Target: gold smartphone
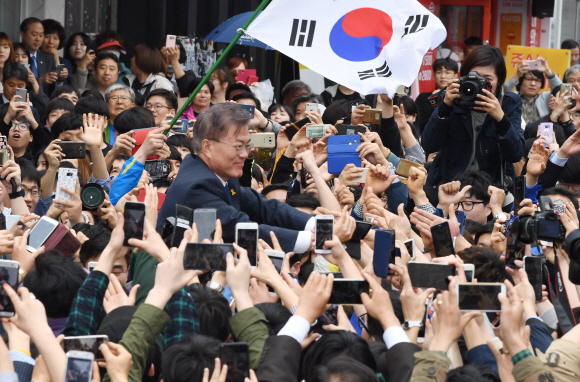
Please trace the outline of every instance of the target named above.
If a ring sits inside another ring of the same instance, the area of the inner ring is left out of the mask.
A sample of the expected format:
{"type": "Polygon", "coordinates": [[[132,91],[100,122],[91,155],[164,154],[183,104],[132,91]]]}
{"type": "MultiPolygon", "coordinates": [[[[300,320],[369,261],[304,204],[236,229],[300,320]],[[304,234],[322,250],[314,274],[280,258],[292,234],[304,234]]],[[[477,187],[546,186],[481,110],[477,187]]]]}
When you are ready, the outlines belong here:
{"type": "Polygon", "coordinates": [[[250,135],[250,141],[255,148],[272,148],[276,147],[275,133],[255,133],[250,135]]]}
{"type": "Polygon", "coordinates": [[[381,116],[382,112],[381,110],[368,108],[369,109],[365,109],[363,120],[364,123],[379,124],[381,123],[381,116]]]}
{"type": "Polygon", "coordinates": [[[5,149],[0,149],[0,166],[4,165],[10,158],[10,155],[9,150],[5,149]]]}
{"type": "Polygon", "coordinates": [[[423,165],[409,161],[404,159],[400,159],[400,161],[394,174],[405,177],[409,178],[409,172],[411,167],[423,167],[423,165]]]}

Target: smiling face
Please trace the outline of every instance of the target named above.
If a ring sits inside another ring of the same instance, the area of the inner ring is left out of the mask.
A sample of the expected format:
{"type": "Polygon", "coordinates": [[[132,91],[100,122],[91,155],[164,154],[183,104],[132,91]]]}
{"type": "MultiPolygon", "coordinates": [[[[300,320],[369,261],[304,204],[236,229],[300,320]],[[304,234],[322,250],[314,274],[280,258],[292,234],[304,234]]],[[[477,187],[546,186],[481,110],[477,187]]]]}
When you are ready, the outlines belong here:
{"type": "Polygon", "coordinates": [[[78,35],[74,38],[73,44],[70,46],[69,51],[70,54],[73,59],[78,60],[82,59],[86,53],[87,49],[87,47],[84,42],[82,36],[78,35]]]}
{"type": "Polygon", "coordinates": [[[42,23],[38,22],[30,23],[26,32],[21,32],[21,38],[23,43],[28,47],[33,55],[41,46],[44,40],[44,29],[42,23]]]}
{"type": "Polygon", "coordinates": [[[271,119],[278,123],[291,120],[290,119],[290,117],[284,108],[280,107],[274,111],[270,114],[271,119]]]}
{"type": "Polygon", "coordinates": [[[250,140],[248,128],[244,127],[237,131],[237,126],[233,125],[228,129],[228,134],[218,140],[204,140],[202,145],[203,149],[203,153],[208,159],[208,165],[221,179],[226,180],[232,178],[238,178],[242,176],[243,172],[244,161],[248,157],[248,153],[245,149],[245,146],[249,145],[250,140]],[[244,148],[239,154],[234,146],[241,146],[244,148]]]}

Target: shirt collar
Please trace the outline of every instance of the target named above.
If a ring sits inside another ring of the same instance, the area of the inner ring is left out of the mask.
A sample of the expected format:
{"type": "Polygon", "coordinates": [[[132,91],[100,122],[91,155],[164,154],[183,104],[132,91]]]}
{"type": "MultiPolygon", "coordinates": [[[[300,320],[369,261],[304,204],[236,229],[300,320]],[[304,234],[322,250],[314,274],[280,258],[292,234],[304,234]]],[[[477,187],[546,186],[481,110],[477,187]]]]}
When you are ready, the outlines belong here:
{"type": "Polygon", "coordinates": [[[2,96],[3,103],[8,103],[10,102],[4,95],[3,93],[2,96]]]}
{"type": "Polygon", "coordinates": [[[37,50],[34,54],[30,54],[30,56],[35,58],[36,60],[37,56],[38,51],[37,50]]]}
{"type": "Polygon", "coordinates": [[[222,182],[223,187],[225,187],[227,185],[227,181],[225,181],[214,172],[214,173],[218,179],[222,182]]]}

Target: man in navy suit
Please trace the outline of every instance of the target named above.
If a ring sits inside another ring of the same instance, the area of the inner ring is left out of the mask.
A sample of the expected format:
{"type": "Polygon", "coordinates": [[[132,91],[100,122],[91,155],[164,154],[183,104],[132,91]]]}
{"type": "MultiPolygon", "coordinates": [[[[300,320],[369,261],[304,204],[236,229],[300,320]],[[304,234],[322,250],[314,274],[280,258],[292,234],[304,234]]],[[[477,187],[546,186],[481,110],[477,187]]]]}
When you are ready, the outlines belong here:
{"type": "Polygon", "coordinates": [[[284,251],[302,253],[309,249],[311,241],[311,230],[314,226],[314,218],[310,215],[299,211],[277,200],[269,200],[250,188],[240,187],[238,178],[242,177],[244,162],[252,148],[248,128],[252,120],[241,106],[231,103],[221,103],[213,106],[199,117],[196,123],[194,135],[194,146],[195,154],[190,154],[183,160],[179,173],[170,188],[159,214],[157,231],[161,231],[167,217],[175,216],[175,204],[181,204],[193,209],[204,208],[216,208],[222,225],[224,242],[233,242],[235,238],[235,225],[239,222],[257,222],[260,226],[260,237],[270,243],[269,231],[274,231],[284,251]]]}

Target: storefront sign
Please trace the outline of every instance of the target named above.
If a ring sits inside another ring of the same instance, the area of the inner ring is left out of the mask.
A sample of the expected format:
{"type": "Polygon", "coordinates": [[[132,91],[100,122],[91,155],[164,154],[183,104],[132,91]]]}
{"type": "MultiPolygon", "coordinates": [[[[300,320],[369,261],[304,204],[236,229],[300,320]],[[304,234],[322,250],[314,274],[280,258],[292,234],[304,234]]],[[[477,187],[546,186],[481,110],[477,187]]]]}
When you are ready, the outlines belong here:
{"type": "Polygon", "coordinates": [[[502,53],[506,51],[508,45],[517,45],[521,44],[522,38],[522,26],[523,14],[519,13],[504,13],[500,15],[500,43],[499,47],[502,53]]]}

